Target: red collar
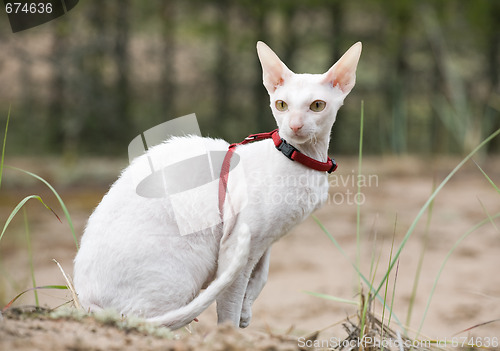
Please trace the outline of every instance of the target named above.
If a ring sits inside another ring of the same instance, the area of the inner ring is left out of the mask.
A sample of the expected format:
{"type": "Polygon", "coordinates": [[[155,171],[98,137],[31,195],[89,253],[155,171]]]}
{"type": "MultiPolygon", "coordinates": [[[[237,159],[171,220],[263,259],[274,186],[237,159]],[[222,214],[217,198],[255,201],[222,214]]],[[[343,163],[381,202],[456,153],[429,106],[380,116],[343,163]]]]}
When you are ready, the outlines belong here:
{"type": "Polygon", "coordinates": [[[305,166],[318,171],[325,171],[332,174],[338,167],[334,159],[328,158],[327,162],[321,162],[312,158],[307,156],[291,145],[282,138],[280,136],[277,129],[267,133],[251,134],[239,143],[234,143],[229,146],[229,150],[239,145],[243,145],[252,142],[272,138],[276,148],[284,154],[289,159],[300,163],[305,166]]]}
{"type": "Polygon", "coordinates": [[[312,169],[329,173],[333,172],[337,169],[337,165],[335,161],[328,157],[327,162],[321,162],[307,156],[302,153],[279,136],[278,129],[272,131],[267,133],[252,134],[239,143],[235,143],[230,145],[222,163],[221,171],[219,179],[219,192],[218,196],[219,204],[219,212],[221,216],[221,223],[224,223],[223,213],[223,209],[226,197],[226,193],[231,159],[236,147],[236,146],[245,144],[256,141],[272,138],[276,148],[292,161],[296,161],[312,169]]]}

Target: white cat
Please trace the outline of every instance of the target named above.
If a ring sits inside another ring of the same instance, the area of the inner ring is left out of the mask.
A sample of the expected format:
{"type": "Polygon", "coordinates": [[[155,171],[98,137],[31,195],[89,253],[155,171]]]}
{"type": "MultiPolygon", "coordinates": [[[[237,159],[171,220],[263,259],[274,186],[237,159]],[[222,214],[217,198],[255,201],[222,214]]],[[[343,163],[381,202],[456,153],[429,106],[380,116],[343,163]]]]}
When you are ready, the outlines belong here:
{"type": "MultiPolygon", "coordinates": [[[[223,223],[188,235],[181,235],[170,200],[163,198],[150,198],[139,196],[134,185],[133,176],[143,157],[162,157],[173,153],[180,156],[193,145],[202,142],[211,150],[227,150],[228,144],[222,140],[189,136],[168,140],[139,157],[126,169],[104,197],[89,219],[74,264],[74,283],[81,304],[90,311],[105,308],[113,308],[125,315],[136,314],[174,329],[187,325],[216,300],[219,323],[229,321],[236,326],[247,327],[251,318],[251,307],[267,280],[271,245],[325,202],[328,195],[328,172],[315,170],[292,160],[276,149],[272,139],[237,146],[235,150],[244,173],[229,172],[228,188],[245,189],[246,199],[234,196],[229,200],[241,210],[231,218],[224,207],[223,223]]],[[[331,130],[338,110],[355,83],[355,74],[362,47],[360,42],[355,44],[325,74],[295,74],[287,68],[267,45],[259,41],[256,47],[263,70],[263,82],[270,96],[271,108],[279,129],[280,137],[305,155],[322,163],[326,163],[331,130]]],[[[208,196],[196,195],[186,206],[198,216],[196,220],[202,222],[207,218],[208,196]]]]}

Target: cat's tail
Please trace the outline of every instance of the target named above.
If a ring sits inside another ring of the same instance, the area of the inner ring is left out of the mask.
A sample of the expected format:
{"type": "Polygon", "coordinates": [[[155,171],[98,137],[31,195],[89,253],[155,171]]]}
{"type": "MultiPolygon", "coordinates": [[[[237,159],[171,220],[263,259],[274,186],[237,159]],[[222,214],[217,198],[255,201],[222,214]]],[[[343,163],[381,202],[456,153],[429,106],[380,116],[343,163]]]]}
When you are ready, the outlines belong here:
{"type": "Polygon", "coordinates": [[[188,304],[176,310],[168,312],[160,316],[148,318],[147,321],[163,325],[173,330],[180,328],[190,323],[216,300],[217,296],[233,283],[243,268],[247,264],[250,248],[250,231],[247,225],[243,224],[238,232],[233,232],[233,234],[238,236],[237,243],[232,261],[226,270],[218,277],[202,292],[188,304]]]}

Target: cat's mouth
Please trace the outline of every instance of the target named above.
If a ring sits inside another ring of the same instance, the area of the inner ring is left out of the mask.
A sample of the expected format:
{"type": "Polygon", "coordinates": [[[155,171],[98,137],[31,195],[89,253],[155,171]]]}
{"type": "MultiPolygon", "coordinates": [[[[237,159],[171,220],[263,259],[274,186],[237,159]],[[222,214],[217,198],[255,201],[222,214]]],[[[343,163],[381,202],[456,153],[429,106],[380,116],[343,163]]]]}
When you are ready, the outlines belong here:
{"type": "Polygon", "coordinates": [[[283,133],[283,136],[289,143],[298,145],[303,144],[313,139],[313,138],[310,133],[305,132],[300,130],[296,132],[290,130],[283,133]]]}

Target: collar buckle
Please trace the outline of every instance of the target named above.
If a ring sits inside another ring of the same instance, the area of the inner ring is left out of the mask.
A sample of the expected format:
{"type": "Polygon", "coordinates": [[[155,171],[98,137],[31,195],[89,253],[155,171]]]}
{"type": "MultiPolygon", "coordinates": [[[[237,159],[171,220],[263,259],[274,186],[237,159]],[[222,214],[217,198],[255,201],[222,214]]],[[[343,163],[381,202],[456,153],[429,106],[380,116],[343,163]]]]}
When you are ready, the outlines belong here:
{"type": "Polygon", "coordinates": [[[281,152],[288,158],[293,161],[295,160],[292,157],[293,153],[297,151],[298,151],[295,147],[286,142],[282,137],[281,139],[281,143],[275,147],[281,152]]]}
{"type": "Polygon", "coordinates": [[[334,158],[329,158],[329,162],[330,160],[332,164],[332,167],[327,171],[330,175],[333,171],[334,173],[338,167],[338,165],[335,160],[334,158]]]}

